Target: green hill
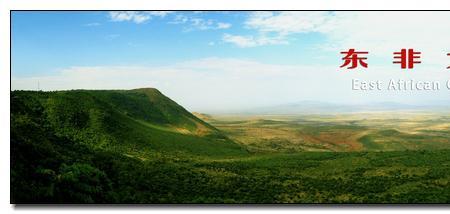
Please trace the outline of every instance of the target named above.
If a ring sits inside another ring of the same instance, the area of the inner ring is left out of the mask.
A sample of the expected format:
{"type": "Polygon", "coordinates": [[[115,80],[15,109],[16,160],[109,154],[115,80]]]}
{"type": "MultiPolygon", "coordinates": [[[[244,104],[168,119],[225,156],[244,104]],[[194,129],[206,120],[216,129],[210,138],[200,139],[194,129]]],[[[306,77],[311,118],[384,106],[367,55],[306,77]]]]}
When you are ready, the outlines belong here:
{"type": "Polygon", "coordinates": [[[223,135],[216,129],[193,115],[155,89],[138,89],[134,90],[110,90],[106,91],[80,90],[48,92],[32,91],[11,91],[11,203],[112,203],[116,202],[131,203],[163,201],[162,195],[176,186],[166,185],[188,178],[185,182],[193,182],[190,170],[179,166],[178,162],[189,162],[211,158],[235,157],[248,154],[246,150],[223,135]]]}
{"type": "MultiPolygon", "coordinates": [[[[87,145],[91,148],[120,152],[127,155],[145,158],[151,155],[157,155],[161,153],[176,155],[235,155],[244,154],[245,150],[220,133],[217,129],[201,120],[155,89],[151,88],[130,90],[80,90],[47,92],[25,91],[14,91],[11,95],[11,105],[12,125],[22,126],[29,126],[35,124],[44,128],[59,137],[63,137],[75,142],[87,145]]],[[[25,136],[31,134],[27,128],[13,128],[13,133],[25,131],[20,135],[25,136]]]]}

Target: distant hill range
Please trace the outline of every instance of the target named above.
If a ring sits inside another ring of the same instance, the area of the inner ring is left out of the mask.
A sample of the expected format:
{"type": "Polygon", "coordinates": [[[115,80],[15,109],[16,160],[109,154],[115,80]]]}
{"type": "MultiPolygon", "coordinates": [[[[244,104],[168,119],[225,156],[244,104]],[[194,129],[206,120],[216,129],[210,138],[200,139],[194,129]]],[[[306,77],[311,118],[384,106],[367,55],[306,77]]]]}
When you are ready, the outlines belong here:
{"type": "Polygon", "coordinates": [[[342,113],[348,113],[382,111],[450,111],[450,103],[442,102],[430,104],[416,105],[404,104],[393,102],[383,102],[363,104],[347,104],[349,105],[314,101],[303,101],[295,103],[262,107],[247,109],[236,113],[249,114],[319,114],[342,113]]]}

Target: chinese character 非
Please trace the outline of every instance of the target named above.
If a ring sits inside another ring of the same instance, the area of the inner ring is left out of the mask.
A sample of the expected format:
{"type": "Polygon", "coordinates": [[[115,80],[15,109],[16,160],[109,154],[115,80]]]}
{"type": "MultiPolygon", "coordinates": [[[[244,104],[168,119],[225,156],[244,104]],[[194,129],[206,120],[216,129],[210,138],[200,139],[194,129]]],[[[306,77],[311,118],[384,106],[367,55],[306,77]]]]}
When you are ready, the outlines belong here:
{"type": "Polygon", "coordinates": [[[407,49],[409,50],[403,49],[402,48],[400,52],[394,52],[394,59],[397,59],[397,61],[393,61],[394,64],[401,64],[401,68],[404,69],[410,69],[414,68],[414,64],[419,64],[422,62],[420,61],[416,61],[416,59],[420,59],[420,56],[421,52],[416,52],[412,49],[407,49]]]}
{"type": "Polygon", "coordinates": [[[368,53],[370,52],[364,51],[366,52],[360,51],[355,51],[355,49],[349,49],[348,51],[340,52],[342,54],[347,54],[341,59],[344,60],[344,64],[340,66],[341,68],[347,66],[347,69],[353,69],[359,66],[358,65],[359,63],[362,67],[367,68],[368,66],[368,64],[364,61],[367,60],[367,57],[362,57],[357,55],[369,54],[368,53]],[[351,66],[350,64],[351,62],[351,66]]]}

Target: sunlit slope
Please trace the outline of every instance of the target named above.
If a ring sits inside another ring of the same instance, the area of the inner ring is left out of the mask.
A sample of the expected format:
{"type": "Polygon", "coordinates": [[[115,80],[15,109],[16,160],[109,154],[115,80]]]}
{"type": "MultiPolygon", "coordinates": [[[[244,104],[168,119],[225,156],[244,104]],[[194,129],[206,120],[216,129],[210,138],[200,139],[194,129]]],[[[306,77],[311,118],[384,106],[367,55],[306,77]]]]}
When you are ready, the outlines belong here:
{"type": "MultiPolygon", "coordinates": [[[[122,152],[127,155],[145,158],[151,155],[167,154],[178,155],[236,155],[245,153],[244,149],[230,140],[216,129],[193,115],[182,107],[155,89],[146,88],[133,90],[80,90],[48,92],[14,91],[11,95],[13,120],[27,120],[38,121],[39,125],[45,126],[58,136],[65,137],[72,141],[85,144],[95,148],[122,152]]],[[[17,127],[17,131],[26,132],[23,127],[17,127]]]]}

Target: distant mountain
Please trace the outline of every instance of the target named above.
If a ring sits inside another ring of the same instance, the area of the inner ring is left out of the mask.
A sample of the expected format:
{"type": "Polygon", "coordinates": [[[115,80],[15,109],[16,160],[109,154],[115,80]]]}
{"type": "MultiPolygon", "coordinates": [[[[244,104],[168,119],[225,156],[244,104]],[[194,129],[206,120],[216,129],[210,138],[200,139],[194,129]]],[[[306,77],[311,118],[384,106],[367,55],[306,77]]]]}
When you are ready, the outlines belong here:
{"type": "Polygon", "coordinates": [[[245,114],[317,114],[340,113],[367,112],[365,111],[387,111],[410,110],[418,110],[416,111],[425,110],[423,111],[434,110],[440,111],[443,110],[450,110],[450,104],[443,102],[435,104],[428,104],[416,105],[404,104],[393,102],[382,102],[362,104],[337,104],[324,102],[314,101],[300,101],[302,102],[290,103],[291,104],[278,105],[249,109],[239,112],[245,114]]]}
{"type": "Polygon", "coordinates": [[[40,133],[38,129],[45,128],[44,132],[49,132],[57,136],[66,138],[74,142],[84,144],[96,149],[113,150],[129,155],[138,156],[145,154],[152,154],[161,153],[168,154],[205,155],[215,155],[241,153],[245,152],[240,146],[233,142],[212,126],[192,114],[154,88],[144,88],[132,90],[77,90],[48,92],[26,91],[11,91],[11,101],[12,135],[29,142],[40,133]],[[35,127],[37,133],[32,133],[35,127]]]}

